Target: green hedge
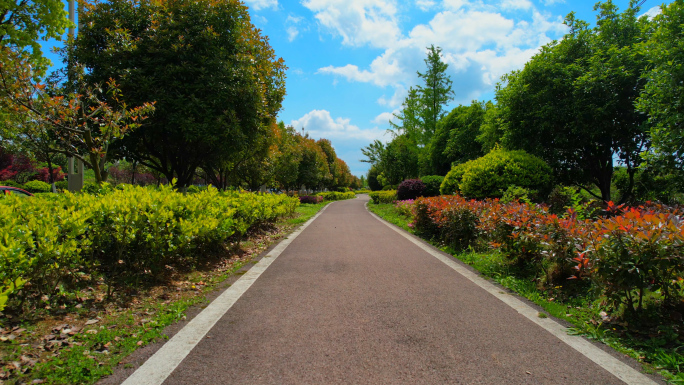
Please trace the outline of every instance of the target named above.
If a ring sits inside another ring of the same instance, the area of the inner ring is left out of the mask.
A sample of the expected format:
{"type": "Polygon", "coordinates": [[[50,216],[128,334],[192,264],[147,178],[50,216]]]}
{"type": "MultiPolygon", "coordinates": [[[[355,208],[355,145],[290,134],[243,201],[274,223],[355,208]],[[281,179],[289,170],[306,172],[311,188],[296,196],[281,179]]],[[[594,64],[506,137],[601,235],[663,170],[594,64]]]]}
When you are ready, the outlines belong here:
{"type": "Polygon", "coordinates": [[[86,194],[51,194],[28,199],[9,197],[0,200],[0,311],[7,301],[29,299],[52,293],[60,285],[72,286],[82,277],[102,277],[110,285],[125,281],[139,283],[147,281],[152,282],[170,266],[178,264],[193,265],[203,259],[205,248],[216,248],[230,237],[243,235],[254,225],[292,214],[299,204],[299,199],[280,195],[231,192],[220,193],[214,188],[193,194],[180,194],[168,186],[149,188],[128,185],[99,195],[86,194]]]}
{"type": "Polygon", "coordinates": [[[445,178],[444,176],[434,175],[427,175],[429,176],[424,176],[420,178],[425,185],[425,190],[422,196],[429,197],[440,195],[440,189],[441,185],[445,178]]]}
{"type": "Polygon", "coordinates": [[[314,195],[318,196],[322,196],[325,201],[333,201],[350,199],[354,199],[357,195],[353,192],[349,191],[345,192],[340,192],[333,191],[329,192],[322,192],[314,195]]]}
{"type": "Polygon", "coordinates": [[[543,196],[548,192],[552,182],[552,170],[543,160],[523,151],[509,151],[501,149],[495,149],[483,157],[464,163],[453,168],[447,175],[440,190],[443,194],[452,194],[457,192],[464,196],[471,198],[484,198],[501,197],[508,188],[513,185],[524,188],[537,191],[543,196]]]}
{"type": "Polygon", "coordinates": [[[396,190],[390,190],[388,191],[376,191],[369,194],[371,199],[373,203],[377,204],[384,203],[394,203],[397,199],[397,194],[396,190]]]}
{"type": "Polygon", "coordinates": [[[51,192],[51,185],[45,182],[40,181],[36,180],[26,182],[23,186],[24,189],[32,193],[44,193],[51,192]]]}

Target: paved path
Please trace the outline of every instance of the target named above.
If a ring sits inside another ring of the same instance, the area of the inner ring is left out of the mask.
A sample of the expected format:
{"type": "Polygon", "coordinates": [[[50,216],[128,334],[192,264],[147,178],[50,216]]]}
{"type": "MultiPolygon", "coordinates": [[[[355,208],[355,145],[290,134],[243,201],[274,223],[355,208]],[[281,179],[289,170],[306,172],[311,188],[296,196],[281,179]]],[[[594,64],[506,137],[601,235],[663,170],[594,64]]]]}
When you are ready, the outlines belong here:
{"type": "Polygon", "coordinates": [[[178,384],[601,384],[624,384],[619,379],[527,318],[369,214],[364,207],[367,198],[333,203],[301,233],[218,321],[163,383],[167,385],[178,384]]]}

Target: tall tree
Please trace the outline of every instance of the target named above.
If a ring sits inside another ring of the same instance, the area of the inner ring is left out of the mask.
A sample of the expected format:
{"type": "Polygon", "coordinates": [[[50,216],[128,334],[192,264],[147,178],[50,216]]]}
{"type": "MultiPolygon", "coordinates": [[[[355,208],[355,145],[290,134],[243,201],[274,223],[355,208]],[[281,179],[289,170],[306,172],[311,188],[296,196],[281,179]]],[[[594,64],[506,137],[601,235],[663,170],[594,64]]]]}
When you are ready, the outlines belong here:
{"type": "Polygon", "coordinates": [[[443,49],[431,45],[428,49],[428,57],[424,60],[427,67],[425,73],[417,72],[418,76],[423,81],[423,85],[419,85],[417,89],[421,101],[422,107],[420,114],[422,122],[422,134],[417,143],[423,145],[427,145],[430,141],[436,130],[438,121],[445,115],[444,107],[453,99],[452,82],[450,78],[446,73],[448,65],[442,61],[441,53],[443,49]]]}
{"type": "Polygon", "coordinates": [[[611,200],[611,183],[615,156],[627,167],[631,180],[641,161],[639,154],[648,148],[649,142],[645,123],[646,117],[635,109],[634,102],[644,86],[644,80],[640,77],[646,63],[637,45],[643,40],[642,27],[648,22],[646,18],[637,19],[638,8],[635,1],[631,1],[629,9],[619,14],[611,0],[596,5],[598,12],[596,28],[590,29],[587,23],[575,18],[572,12],[565,20],[571,31],[560,41],[548,44],[526,64],[523,70],[505,76],[506,86],[498,88],[496,96],[507,127],[502,141],[506,147],[525,150],[542,158],[552,166],[560,180],[585,187],[593,183],[600,189],[600,198],[606,201],[611,200]]]}
{"type": "Polygon", "coordinates": [[[315,141],[307,136],[297,135],[296,139],[301,152],[301,156],[298,168],[297,186],[305,185],[307,189],[315,189],[321,186],[322,182],[331,178],[326,155],[321,148],[315,141]]]}
{"type": "Polygon", "coordinates": [[[445,175],[451,170],[452,164],[459,164],[483,156],[482,146],[476,139],[480,132],[480,126],[482,125],[487,108],[491,108],[491,103],[472,101],[470,106],[459,105],[439,121],[436,132],[428,148],[431,170],[432,174],[445,175]]]}
{"type": "Polygon", "coordinates": [[[648,81],[643,92],[638,99],[637,106],[640,110],[647,113],[652,124],[651,133],[653,144],[653,151],[645,154],[650,162],[655,166],[684,173],[684,72],[682,68],[684,60],[684,1],[676,0],[671,3],[662,7],[662,13],[654,18],[651,38],[642,47],[651,68],[644,76],[648,81]]]}
{"type": "Polygon", "coordinates": [[[0,46],[13,48],[24,52],[30,49],[30,60],[33,65],[37,64],[40,71],[44,70],[49,62],[43,58],[39,40],[60,39],[64,32],[71,24],[67,18],[67,13],[64,9],[64,2],[60,0],[3,0],[0,4],[0,46]]]}
{"type": "Polygon", "coordinates": [[[46,85],[38,82],[26,55],[4,47],[0,47],[0,98],[5,107],[14,113],[23,115],[21,120],[11,118],[12,114],[0,116],[10,120],[1,125],[12,130],[20,138],[34,141],[33,146],[38,151],[46,156],[56,153],[78,158],[94,171],[96,181],[100,183],[108,179],[105,165],[109,158],[111,145],[132,130],[140,126],[140,122],[155,109],[152,103],[146,103],[132,108],[122,101],[122,94],[114,80],[110,80],[103,86],[90,84],[83,79],[83,69],[80,65],[72,67],[72,86],[77,92],[68,92],[64,89],[58,89],[56,95],[46,92],[46,85]],[[105,97],[114,102],[110,104],[106,102],[105,97]]]}
{"type": "Polygon", "coordinates": [[[397,113],[392,114],[399,123],[395,123],[390,120],[389,124],[394,135],[394,136],[405,135],[418,143],[423,141],[424,131],[423,127],[424,127],[421,115],[423,107],[422,101],[418,89],[410,87],[407,95],[402,105],[402,109],[397,113]]]}
{"type": "MultiPolygon", "coordinates": [[[[89,78],[96,82],[111,78],[117,79],[129,104],[138,104],[142,101],[156,100],[157,111],[145,126],[126,137],[118,148],[125,156],[178,181],[180,188],[191,182],[198,167],[215,168],[227,161],[237,163],[242,149],[253,147],[260,136],[266,135],[280,108],[285,91],[285,66],[282,60],[276,57],[266,38],[251,23],[247,8],[237,0],[217,2],[212,0],[173,0],[161,2],[153,0],[112,0],[91,5],[82,16],[84,22],[76,41],[73,59],[87,67],[89,78]]],[[[217,174],[218,170],[209,170],[207,174],[217,174]]]]}

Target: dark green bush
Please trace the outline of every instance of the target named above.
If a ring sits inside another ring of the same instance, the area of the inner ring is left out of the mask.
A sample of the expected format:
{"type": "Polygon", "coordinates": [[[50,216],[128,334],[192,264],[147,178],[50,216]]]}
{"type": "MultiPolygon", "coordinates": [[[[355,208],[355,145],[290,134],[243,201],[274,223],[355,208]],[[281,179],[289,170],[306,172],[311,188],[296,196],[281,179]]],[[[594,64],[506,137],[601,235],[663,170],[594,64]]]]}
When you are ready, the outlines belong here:
{"type": "Polygon", "coordinates": [[[22,188],[32,193],[47,193],[51,191],[51,185],[45,182],[34,180],[35,181],[30,181],[24,184],[22,188]]]}
{"type": "Polygon", "coordinates": [[[422,196],[429,197],[440,195],[440,188],[442,183],[445,178],[444,176],[434,175],[430,175],[426,176],[423,176],[421,179],[425,186],[424,192],[422,196]]]}
{"type": "Polygon", "coordinates": [[[12,180],[6,180],[4,181],[0,181],[0,185],[4,186],[15,187],[24,189],[24,185],[18,183],[12,180]]]}
{"type": "Polygon", "coordinates": [[[552,170],[544,161],[523,151],[511,151],[500,149],[495,149],[485,156],[457,166],[447,176],[442,186],[450,187],[457,183],[459,192],[466,197],[475,198],[501,197],[506,190],[512,185],[539,191],[542,195],[548,191],[552,180],[552,170]]]}
{"type": "Polygon", "coordinates": [[[639,204],[648,201],[658,201],[669,204],[681,204],[681,197],[684,187],[682,184],[682,178],[675,174],[662,172],[653,168],[649,168],[637,171],[634,176],[634,183],[630,197],[625,198],[624,196],[627,192],[629,184],[629,176],[625,167],[617,167],[614,172],[612,181],[619,193],[619,197],[615,197],[614,200],[619,200],[628,202],[634,204],[639,204]]]}
{"type": "Polygon", "coordinates": [[[397,187],[397,200],[410,200],[415,199],[423,195],[425,188],[425,184],[419,179],[409,179],[404,181],[397,187]]]}
{"type": "Polygon", "coordinates": [[[68,190],[68,181],[64,180],[63,181],[59,181],[55,183],[57,189],[60,190],[64,191],[68,190]]]}

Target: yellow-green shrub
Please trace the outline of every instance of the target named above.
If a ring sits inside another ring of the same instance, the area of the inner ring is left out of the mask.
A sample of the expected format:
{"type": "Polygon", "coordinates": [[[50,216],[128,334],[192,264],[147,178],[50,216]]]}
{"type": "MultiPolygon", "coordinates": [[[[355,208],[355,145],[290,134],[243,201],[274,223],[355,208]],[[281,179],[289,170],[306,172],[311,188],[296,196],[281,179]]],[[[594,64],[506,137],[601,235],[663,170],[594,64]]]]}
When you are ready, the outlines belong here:
{"type": "Polygon", "coordinates": [[[374,191],[369,194],[371,198],[373,203],[377,204],[384,203],[392,203],[397,200],[397,194],[396,190],[388,190],[386,191],[374,191]]]}
{"type": "Polygon", "coordinates": [[[464,196],[471,198],[501,197],[506,190],[512,185],[538,191],[547,194],[552,181],[552,170],[543,160],[523,151],[511,151],[500,149],[495,149],[483,157],[464,163],[453,168],[443,181],[441,190],[442,194],[451,194],[458,192],[464,196]]]}
{"type": "Polygon", "coordinates": [[[333,191],[329,192],[322,192],[315,195],[320,196],[322,196],[325,201],[333,201],[350,199],[354,199],[357,195],[355,193],[350,191],[344,192],[338,192],[333,191]]]}
{"type": "Polygon", "coordinates": [[[21,289],[22,298],[53,292],[58,284],[73,284],[83,275],[101,275],[110,283],[118,283],[121,277],[131,278],[135,282],[152,279],[169,265],[182,261],[192,263],[202,258],[201,249],[219,244],[234,234],[244,234],[251,226],[293,213],[299,203],[298,199],[283,195],[257,194],[238,192],[221,193],[212,188],[193,194],[176,193],[170,186],[151,188],[126,185],[119,189],[111,189],[108,194],[99,190],[99,195],[66,193],[22,199],[11,196],[0,199],[0,309],[21,289]]]}

